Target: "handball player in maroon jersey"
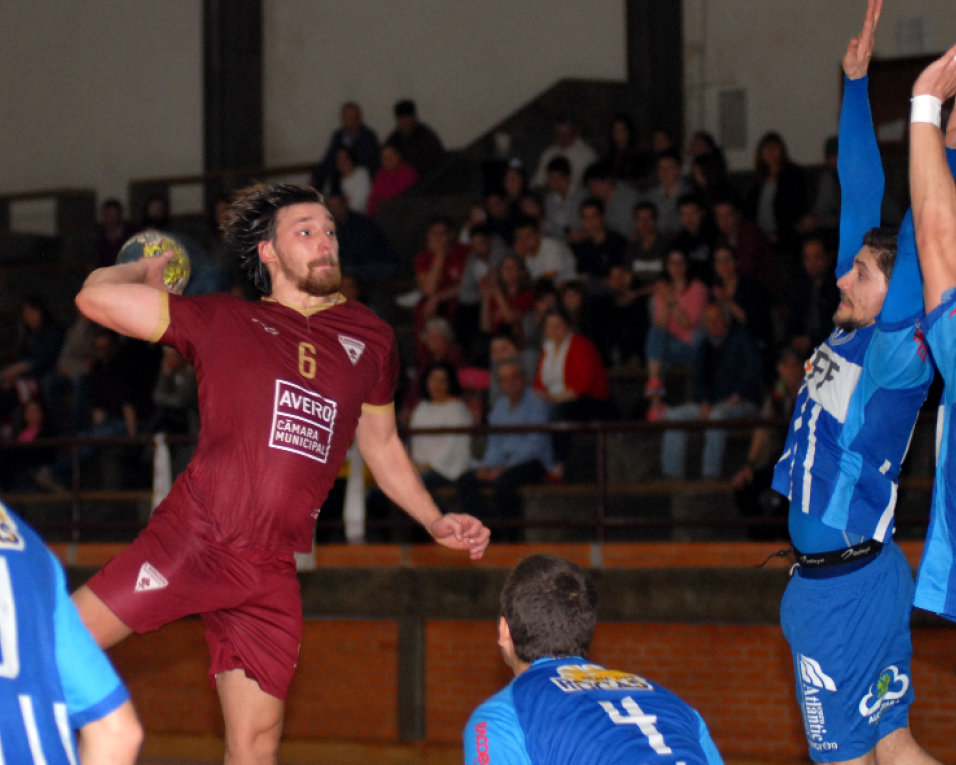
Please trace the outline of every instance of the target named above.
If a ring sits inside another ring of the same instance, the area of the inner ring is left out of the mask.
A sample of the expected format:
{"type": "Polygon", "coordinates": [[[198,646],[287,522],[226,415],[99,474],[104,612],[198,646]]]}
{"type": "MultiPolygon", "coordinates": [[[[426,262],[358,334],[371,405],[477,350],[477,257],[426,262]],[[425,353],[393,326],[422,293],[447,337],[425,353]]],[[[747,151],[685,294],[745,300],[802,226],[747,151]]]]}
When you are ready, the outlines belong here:
{"type": "Polygon", "coordinates": [[[341,296],[336,226],[320,195],[312,189],[288,185],[259,185],[243,191],[232,205],[224,229],[251,280],[266,297],[254,303],[223,294],[186,298],[166,292],[161,276],[169,255],[98,269],[88,277],[75,302],[88,318],[123,334],[172,346],[193,364],[198,378],[201,427],[196,455],[138,538],[73,595],[83,620],[101,647],[110,647],[134,632],[143,633],[190,614],[201,614],[211,656],[210,679],[219,696],[225,721],[226,763],[276,763],[285,697],[294,671],[302,629],[302,610],[293,552],[311,550],[315,519],[354,436],[380,487],[440,543],[479,559],[488,545],[489,532],[476,517],[456,514],[442,515],[423,486],[397,435],[393,399],[399,370],[393,331],[366,308],[341,296]]]}

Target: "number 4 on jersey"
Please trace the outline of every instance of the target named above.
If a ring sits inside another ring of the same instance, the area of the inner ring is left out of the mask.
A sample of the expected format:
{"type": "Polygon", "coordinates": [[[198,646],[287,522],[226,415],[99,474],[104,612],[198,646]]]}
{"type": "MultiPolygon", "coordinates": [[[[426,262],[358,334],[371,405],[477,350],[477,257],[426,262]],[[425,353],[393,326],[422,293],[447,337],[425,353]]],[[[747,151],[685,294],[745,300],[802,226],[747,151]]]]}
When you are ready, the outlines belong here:
{"type": "Polygon", "coordinates": [[[662,735],[656,729],[657,716],[645,714],[638,705],[631,697],[627,696],[620,702],[624,709],[624,713],[619,712],[613,702],[605,701],[598,702],[609,716],[614,724],[620,725],[635,724],[647,738],[650,746],[657,754],[672,754],[672,750],[666,746],[662,735]]]}

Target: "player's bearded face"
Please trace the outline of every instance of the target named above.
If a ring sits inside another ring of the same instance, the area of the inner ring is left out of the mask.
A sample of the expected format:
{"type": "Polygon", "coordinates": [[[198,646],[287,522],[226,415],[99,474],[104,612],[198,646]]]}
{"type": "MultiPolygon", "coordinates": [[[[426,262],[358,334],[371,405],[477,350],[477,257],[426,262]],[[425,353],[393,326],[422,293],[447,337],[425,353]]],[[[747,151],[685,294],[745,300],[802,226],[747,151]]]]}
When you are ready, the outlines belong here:
{"type": "Polygon", "coordinates": [[[287,279],[300,291],[315,297],[323,297],[339,291],[341,285],[341,271],[337,256],[333,254],[312,259],[296,272],[293,263],[276,247],[279,268],[287,279]]]}

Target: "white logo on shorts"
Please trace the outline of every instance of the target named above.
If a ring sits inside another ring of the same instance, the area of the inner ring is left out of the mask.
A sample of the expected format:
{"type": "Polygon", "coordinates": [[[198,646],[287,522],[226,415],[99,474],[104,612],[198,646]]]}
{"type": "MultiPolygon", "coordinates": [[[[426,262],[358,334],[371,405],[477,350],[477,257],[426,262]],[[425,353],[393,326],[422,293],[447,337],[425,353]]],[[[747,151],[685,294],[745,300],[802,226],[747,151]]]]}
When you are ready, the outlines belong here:
{"type": "Polygon", "coordinates": [[[832,678],[824,673],[819,663],[815,660],[800,654],[800,674],[804,682],[815,687],[824,689],[835,692],[837,688],[832,678]]]}
{"type": "Polygon", "coordinates": [[[345,351],[353,365],[357,363],[364,351],[365,347],[365,343],[343,335],[338,335],[338,340],[345,351]]]}
{"type": "Polygon", "coordinates": [[[144,562],[141,567],[138,575],[135,590],[136,592],[165,588],[168,584],[167,580],[153,565],[148,562],[144,562]]]}
{"type": "Polygon", "coordinates": [[[896,704],[907,692],[909,688],[909,679],[907,675],[899,672],[896,666],[890,665],[881,672],[876,682],[871,685],[867,693],[861,700],[859,706],[859,711],[862,717],[870,717],[870,724],[876,724],[887,709],[896,704]]]}

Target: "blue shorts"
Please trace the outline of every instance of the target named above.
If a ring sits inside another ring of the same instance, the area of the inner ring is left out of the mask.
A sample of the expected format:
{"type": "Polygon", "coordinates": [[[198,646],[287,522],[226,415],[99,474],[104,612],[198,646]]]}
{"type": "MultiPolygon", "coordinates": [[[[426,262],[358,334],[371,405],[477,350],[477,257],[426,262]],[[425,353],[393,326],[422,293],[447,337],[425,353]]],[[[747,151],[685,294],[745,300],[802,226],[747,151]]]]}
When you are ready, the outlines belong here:
{"type": "Polygon", "coordinates": [[[907,725],[908,708],[914,699],[910,670],[912,651],[909,625],[914,584],[910,566],[896,544],[888,543],[872,563],[847,574],[817,580],[794,573],[781,605],[781,623],[793,655],[798,702],[803,715],[811,760],[818,762],[842,761],[860,757],[872,750],[883,737],[907,725]]]}

